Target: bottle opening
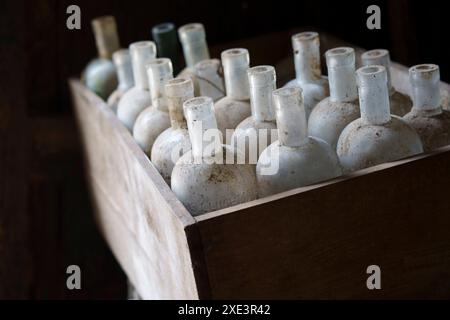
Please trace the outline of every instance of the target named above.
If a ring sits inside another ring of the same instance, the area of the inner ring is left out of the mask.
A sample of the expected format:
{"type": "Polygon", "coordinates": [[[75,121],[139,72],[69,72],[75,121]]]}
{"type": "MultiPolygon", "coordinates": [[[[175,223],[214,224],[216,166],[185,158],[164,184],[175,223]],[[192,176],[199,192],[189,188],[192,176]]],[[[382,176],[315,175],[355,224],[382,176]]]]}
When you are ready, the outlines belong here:
{"type": "Polygon", "coordinates": [[[338,48],[330,49],[328,52],[329,55],[342,55],[349,54],[353,52],[353,50],[352,48],[344,47],[340,47],[338,48]]]}
{"type": "Polygon", "coordinates": [[[359,72],[365,75],[376,74],[384,71],[385,69],[384,67],[380,66],[366,66],[368,67],[363,67],[359,69],[359,72]]]}
{"type": "Polygon", "coordinates": [[[421,64],[423,65],[418,65],[411,68],[411,71],[425,72],[434,71],[438,69],[438,66],[433,64],[421,64]]]}
{"type": "Polygon", "coordinates": [[[173,23],[167,22],[168,23],[164,23],[154,26],[153,31],[157,33],[161,33],[173,30],[175,27],[173,23]]]}
{"type": "Polygon", "coordinates": [[[190,81],[189,79],[179,78],[173,78],[175,79],[168,80],[166,84],[169,85],[177,85],[189,82],[190,81]]]}
{"type": "Polygon", "coordinates": [[[309,32],[304,32],[293,35],[292,39],[299,41],[305,41],[313,39],[319,36],[317,32],[307,31],[309,32]]]}
{"type": "Polygon", "coordinates": [[[185,102],[185,107],[188,108],[202,106],[209,103],[212,103],[212,99],[208,97],[195,97],[197,98],[193,98],[185,102]]]}
{"type": "Polygon", "coordinates": [[[365,58],[363,57],[375,58],[379,58],[387,55],[388,53],[388,51],[384,49],[373,49],[375,50],[371,50],[364,53],[362,57],[365,58]]]}

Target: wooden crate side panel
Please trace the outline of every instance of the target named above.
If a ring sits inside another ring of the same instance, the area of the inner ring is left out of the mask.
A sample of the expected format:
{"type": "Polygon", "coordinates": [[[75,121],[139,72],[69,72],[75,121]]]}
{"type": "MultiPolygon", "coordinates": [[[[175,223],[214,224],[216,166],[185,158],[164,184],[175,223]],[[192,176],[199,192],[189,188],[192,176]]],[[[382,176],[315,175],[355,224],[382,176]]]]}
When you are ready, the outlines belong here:
{"type": "Polygon", "coordinates": [[[71,81],[74,103],[85,146],[88,163],[88,172],[98,210],[98,221],[114,253],[134,285],[144,299],[194,299],[198,297],[189,250],[184,228],[195,221],[178,201],[158,173],[122,126],[101,100],[76,81],[71,81]]]}
{"type": "Polygon", "coordinates": [[[239,211],[197,220],[203,241],[213,298],[338,298],[450,298],[450,204],[448,200],[448,183],[450,179],[450,151],[438,154],[355,177],[269,202],[243,208],[239,211]],[[377,265],[381,267],[382,290],[368,290],[366,286],[366,268],[370,265],[377,265]]]}

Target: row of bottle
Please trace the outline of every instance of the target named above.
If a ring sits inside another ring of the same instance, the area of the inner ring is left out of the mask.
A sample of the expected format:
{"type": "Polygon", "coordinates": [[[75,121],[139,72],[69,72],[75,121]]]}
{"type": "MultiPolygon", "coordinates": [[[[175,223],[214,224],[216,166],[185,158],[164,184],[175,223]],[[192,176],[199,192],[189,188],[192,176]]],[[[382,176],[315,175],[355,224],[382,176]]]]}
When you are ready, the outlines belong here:
{"type": "MultiPolygon", "coordinates": [[[[227,96],[217,101],[205,96],[194,98],[196,84],[195,73],[184,73],[173,79],[171,60],[166,58],[157,59],[154,42],[146,41],[130,44],[130,53],[123,49],[114,54],[120,80],[128,66],[127,77],[142,85],[126,89],[118,104],[117,117],[132,131],[135,138],[179,198],[193,215],[204,213],[272,194],[336,177],[343,173],[410,156],[450,143],[450,117],[440,106],[439,85],[439,68],[434,65],[419,65],[410,69],[414,107],[408,97],[395,91],[390,82],[389,55],[386,50],[371,50],[362,56],[363,63],[369,66],[359,68],[355,75],[355,54],[353,49],[344,47],[326,51],[328,78],[321,76],[318,33],[308,32],[292,36],[297,78],[276,91],[275,80],[275,69],[271,66],[250,67],[249,54],[246,49],[228,49],[221,54],[227,96]],[[239,155],[238,143],[244,141],[244,159],[249,159],[251,146],[248,139],[255,135],[254,143],[259,146],[262,139],[268,141],[268,148],[258,148],[256,166],[248,164],[227,163],[226,159],[236,159],[239,155]],[[204,136],[195,133],[198,122],[202,124],[201,133],[218,128],[221,134],[213,139],[214,147],[205,152],[204,136]],[[231,146],[222,144],[222,137],[226,137],[231,146]],[[232,134],[226,129],[236,129],[232,134]],[[277,170],[267,171],[268,166],[277,170]]],[[[193,39],[204,38],[204,30],[200,24],[192,24],[194,33],[193,39]]]]}

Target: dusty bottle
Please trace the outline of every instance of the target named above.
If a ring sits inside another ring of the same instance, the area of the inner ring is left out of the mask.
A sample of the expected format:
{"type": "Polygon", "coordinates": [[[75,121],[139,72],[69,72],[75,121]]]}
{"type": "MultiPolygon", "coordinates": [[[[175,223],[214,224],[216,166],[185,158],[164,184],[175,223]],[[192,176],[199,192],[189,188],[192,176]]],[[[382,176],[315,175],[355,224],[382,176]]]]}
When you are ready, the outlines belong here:
{"type": "Polygon", "coordinates": [[[158,57],[168,58],[171,60],[174,72],[174,74],[178,74],[180,70],[180,54],[176,27],[173,23],[167,22],[156,25],[152,29],[152,36],[157,48],[158,57]]]}
{"type": "Polygon", "coordinates": [[[308,135],[319,138],[325,141],[335,150],[340,135],[343,129],[352,121],[360,117],[358,94],[355,75],[355,51],[351,48],[343,47],[328,50],[325,55],[327,63],[330,91],[330,96],[319,102],[314,108],[310,115],[308,122],[308,135]]]}
{"type": "Polygon", "coordinates": [[[273,94],[279,138],[262,152],[257,164],[256,169],[259,197],[262,197],[315,183],[340,176],[342,172],[336,152],[330,145],[321,139],[309,136],[308,137],[306,115],[300,87],[276,89],[273,94]]]}
{"type": "Polygon", "coordinates": [[[86,86],[99,95],[102,99],[106,100],[109,96],[117,87],[117,80],[116,69],[113,62],[111,60],[112,54],[120,48],[116,24],[115,20],[113,16],[104,16],[92,20],[92,25],[99,57],[90,62],[83,72],[82,79],[86,86]]]}
{"type": "Polygon", "coordinates": [[[218,71],[218,67],[214,63],[208,66],[208,64],[199,66],[202,75],[199,76],[203,78],[201,80],[197,75],[196,65],[200,62],[210,59],[209,49],[206,40],[205,30],[203,24],[199,23],[192,23],[181,26],[178,30],[178,35],[181,43],[186,64],[186,68],[182,70],[178,76],[185,77],[190,77],[194,85],[194,93],[196,97],[200,95],[200,82],[204,83],[210,81],[214,84],[217,80],[217,77],[221,77],[218,71]]]}
{"type": "MultiPolygon", "coordinates": [[[[250,62],[248,49],[236,48],[223,51],[221,55],[226,89],[226,96],[216,102],[214,108],[219,130],[222,132],[222,136],[227,139],[225,141],[230,141],[226,134],[226,129],[235,129],[243,120],[251,116],[251,112],[249,90],[249,85],[247,73],[250,62]]],[[[228,133],[232,132],[229,130],[228,133]]]]}
{"type": "Polygon", "coordinates": [[[440,77],[439,66],[432,64],[424,64],[414,66],[409,69],[409,76],[412,89],[413,107],[411,111],[404,116],[404,120],[417,131],[422,141],[425,152],[450,144],[450,112],[442,109],[440,90],[440,77]]]}
{"type": "Polygon", "coordinates": [[[131,62],[131,57],[128,49],[123,49],[116,51],[113,55],[113,61],[115,65],[117,71],[118,81],[118,86],[114,92],[108,97],[107,104],[110,106],[114,113],[116,113],[118,104],[121,98],[130,88],[134,86],[134,82],[132,69],[131,62]]]}
{"type": "Polygon", "coordinates": [[[200,62],[195,65],[195,75],[198,82],[199,94],[203,96],[211,97],[213,101],[217,101],[225,96],[225,88],[224,79],[221,73],[221,64],[220,60],[216,59],[208,59],[200,62]]]}
{"type": "Polygon", "coordinates": [[[320,45],[319,34],[315,32],[303,32],[293,35],[291,39],[294,55],[294,59],[296,79],[292,80],[285,85],[286,87],[299,86],[302,88],[307,119],[315,105],[329,95],[328,80],[321,75],[320,54],[320,45]]]}
{"type": "Polygon", "coordinates": [[[422,153],[423,149],[421,141],[415,130],[399,117],[390,114],[389,105],[389,98],[387,82],[387,74],[386,69],[382,66],[366,66],[357,70],[361,118],[353,121],[344,129],[338,141],[337,151],[341,164],[346,172],[360,169],[422,153]]]}
{"type": "Polygon", "coordinates": [[[158,58],[148,64],[147,66],[149,85],[152,101],[152,105],[144,109],[137,118],[133,128],[133,137],[139,145],[150,158],[151,154],[151,150],[154,142],[161,133],[170,126],[170,119],[168,111],[167,98],[165,92],[165,85],[167,81],[173,78],[173,72],[170,59],[166,58],[158,58]]]}
{"type": "Polygon", "coordinates": [[[277,135],[275,114],[272,103],[272,93],[276,88],[276,75],[274,67],[270,66],[258,66],[248,69],[248,74],[250,94],[251,111],[252,115],[240,123],[233,134],[231,140],[234,147],[242,151],[249,163],[256,164],[257,159],[262,151],[269,145],[278,139],[277,135]]]}
{"type": "Polygon", "coordinates": [[[156,139],[151,150],[151,160],[154,165],[168,184],[170,185],[172,171],[178,159],[184,154],[191,149],[191,145],[185,117],[183,111],[183,103],[193,97],[193,85],[191,79],[176,78],[167,81],[165,88],[171,124],[171,127],[162,132],[156,139]]]}
{"type": "Polygon", "coordinates": [[[145,108],[150,106],[152,102],[150,91],[146,65],[154,60],[156,56],[156,47],[154,43],[150,41],[141,41],[130,44],[130,49],[131,58],[134,81],[135,85],[124,94],[118,103],[117,114],[120,121],[131,131],[138,116],[145,108]]]}
{"type": "Polygon", "coordinates": [[[391,80],[390,63],[391,65],[389,51],[384,49],[376,49],[365,52],[361,55],[361,59],[364,66],[371,65],[381,65],[385,67],[387,72],[387,79],[389,91],[390,102],[390,106],[391,114],[399,116],[403,116],[411,110],[412,106],[412,102],[410,98],[406,95],[399,92],[393,87],[391,80]]]}
{"type": "Polygon", "coordinates": [[[200,97],[187,100],[184,104],[184,111],[187,121],[192,150],[183,155],[177,162],[173,170],[171,178],[171,187],[178,198],[194,216],[256,199],[256,180],[253,166],[246,164],[236,164],[234,160],[235,156],[230,147],[222,144],[220,132],[217,128],[217,123],[214,115],[212,98],[207,97],[200,97]]]}

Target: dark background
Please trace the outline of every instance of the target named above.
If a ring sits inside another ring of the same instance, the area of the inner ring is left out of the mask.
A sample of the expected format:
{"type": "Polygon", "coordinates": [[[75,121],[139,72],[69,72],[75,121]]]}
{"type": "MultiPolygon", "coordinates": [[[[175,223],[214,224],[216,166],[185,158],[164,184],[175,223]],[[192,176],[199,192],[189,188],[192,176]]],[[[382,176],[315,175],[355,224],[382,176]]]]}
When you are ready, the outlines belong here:
{"type": "MultiPolygon", "coordinates": [[[[299,27],[311,26],[333,34],[351,43],[368,49],[382,47],[390,50],[392,59],[406,65],[429,62],[440,64],[442,80],[450,81],[447,14],[444,1],[364,1],[282,0],[264,1],[242,0],[206,1],[202,0],[83,1],[48,0],[44,1],[0,1],[0,227],[0,298],[70,298],[126,298],[126,278],[96,229],[92,217],[92,209],[87,184],[84,177],[82,151],[75,122],[73,118],[66,78],[78,74],[96,52],[89,21],[96,16],[111,14],[116,17],[122,46],[137,40],[149,39],[151,25],[171,20],[178,26],[188,22],[199,21],[205,24],[209,44],[213,47],[228,42],[299,27]],[[71,264],[80,265],[82,272],[82,291],[65,290],[66,267],[71,264]],[[74,3],[81,7],[82,30],[69,31],[66,27],[66,7],[74,3]],[[381,7],[382,30],[371,30],[366,29],[366,7],[374,3],[381,7]]],[[[287,37],[285,48],[273,48],[269,42],[266,50],[289,50],[290,42],[287,37]]]]}

